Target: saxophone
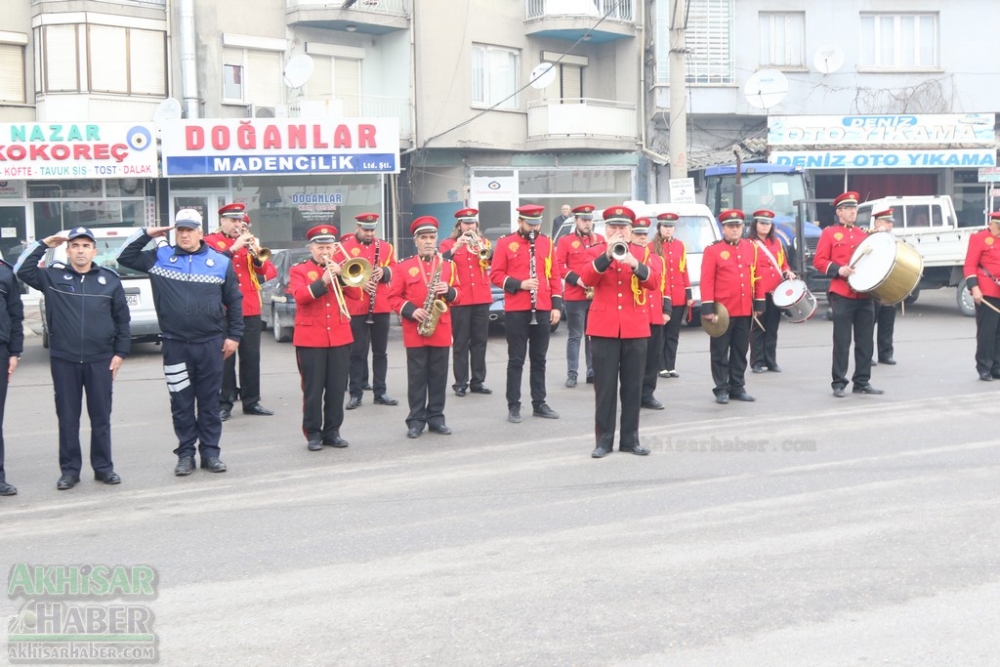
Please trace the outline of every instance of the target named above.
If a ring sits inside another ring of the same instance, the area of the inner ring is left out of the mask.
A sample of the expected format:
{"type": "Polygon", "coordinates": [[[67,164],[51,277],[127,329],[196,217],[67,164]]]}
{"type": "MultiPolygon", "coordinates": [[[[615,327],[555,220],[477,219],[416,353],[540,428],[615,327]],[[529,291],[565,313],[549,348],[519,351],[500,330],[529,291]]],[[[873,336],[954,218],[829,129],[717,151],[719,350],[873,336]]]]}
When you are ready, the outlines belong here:
{"type": "Polygon", "coordinates": [[[427,297],[422,308],[429,313],[430,317],[423,322],[418,323],[417,332],[420,336],[429,337],[435,333],[440,317],[449,309],[444,300],[437,297],[434,292],[433,286],[440,282],[440,278],[443,270],[444,262],[440,255],[435,253],[436,268],[433,271],[427,285],[428,291],[427,297]]]}

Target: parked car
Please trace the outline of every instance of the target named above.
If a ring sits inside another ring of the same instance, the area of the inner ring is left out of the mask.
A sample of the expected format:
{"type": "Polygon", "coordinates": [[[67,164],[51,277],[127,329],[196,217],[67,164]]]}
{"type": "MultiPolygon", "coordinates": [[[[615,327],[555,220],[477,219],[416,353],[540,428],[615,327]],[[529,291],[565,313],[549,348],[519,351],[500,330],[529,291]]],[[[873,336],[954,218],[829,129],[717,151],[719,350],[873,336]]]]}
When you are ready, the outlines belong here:
{"type": "Polygon", "coordinates": [[[264,328],[271,327],[276,342],[288,342],[292,340],[296,307],[294,299],[289,291],[289,274],[291,267],[304,261],[310,257],[310,250],[306,248],[295,248],[276,251],[272,259],[278,274],[274,279],[264,282],[261,286],[262,310],[262,324],[264,328]]]}
{"type": "MultiPolygon", "coordinates": [[[[95,263],[113,270],[119,274],[130,310],[131,322],[131,338],[133,343],[159,342],[161,333],[154,306],[152,291],[148,274],[122,266],[117,263],[117,256],[125,242],[137,229],[136,227],[93,227],[98,253],[94,260],[95,263]]],[[[46,267],[55,262],[67,263],[66,243],[54,248],[47,249],[42,262],[46,267]]],[[[42,328],[42,344],[44,348],[49,349],[49,338],[45,308],[44,294],[39,300],[42,328]]],[[[156,241],[151,241],[146,249],[154,247],[156,241]]],[[[58,233],[63,236],[69,235],[69,230],[58,233]]]]}

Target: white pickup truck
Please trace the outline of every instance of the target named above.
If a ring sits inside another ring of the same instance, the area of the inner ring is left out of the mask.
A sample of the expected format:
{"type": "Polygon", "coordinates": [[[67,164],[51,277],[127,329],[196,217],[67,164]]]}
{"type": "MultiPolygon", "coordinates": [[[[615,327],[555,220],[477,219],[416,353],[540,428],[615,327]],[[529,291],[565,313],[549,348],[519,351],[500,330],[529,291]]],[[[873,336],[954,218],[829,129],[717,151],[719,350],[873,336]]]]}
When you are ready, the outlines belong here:
{"type": "Polygon", "coordinates": [[[975,316],[974,304],[965,284],[963,267],[970,236],[984,227],[958,227],[958,220],[951,197],[946,196],[912,196],[890,197],[865,202],[859,205],[857,224],[861,227],[872,228],[872,214],[892,207],[894,218],[893,234],[918,250],[922,257],[924,265],[922,277],[916,289],[905,301],[910,304],[917,299],[920,290],[955,286],[957,304],[962,313],[968,316],[975,316]]]}

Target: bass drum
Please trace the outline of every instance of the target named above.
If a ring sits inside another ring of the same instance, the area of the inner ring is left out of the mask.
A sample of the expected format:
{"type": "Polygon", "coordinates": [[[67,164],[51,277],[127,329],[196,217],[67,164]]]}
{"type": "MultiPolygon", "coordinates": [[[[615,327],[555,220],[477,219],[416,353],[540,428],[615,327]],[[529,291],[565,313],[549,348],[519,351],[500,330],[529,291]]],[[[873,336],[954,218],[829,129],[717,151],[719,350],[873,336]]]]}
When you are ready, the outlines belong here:
{"type": "Polygon", "coordinates": [[[851,258],[851,264],[856,271],[848,277],[848,284],[857,292],[869,294],[885,305],[891,305],[903,301],[917,286],[921,278],[923,265],[922,257],[917,250],[897,238],[890,232],[876,232],[869,235],[857,248],[851,258]]]}
{"type": "Polygon", "coordinates": [[[792,323],[800,323],[804,322],[813,316],[817,308],[817,301],[814,295],[809,291],[805,282],[798,279],[788,279],[779,284],[773,293],[772,297],[775,306],[784,310],[792,323]]]}

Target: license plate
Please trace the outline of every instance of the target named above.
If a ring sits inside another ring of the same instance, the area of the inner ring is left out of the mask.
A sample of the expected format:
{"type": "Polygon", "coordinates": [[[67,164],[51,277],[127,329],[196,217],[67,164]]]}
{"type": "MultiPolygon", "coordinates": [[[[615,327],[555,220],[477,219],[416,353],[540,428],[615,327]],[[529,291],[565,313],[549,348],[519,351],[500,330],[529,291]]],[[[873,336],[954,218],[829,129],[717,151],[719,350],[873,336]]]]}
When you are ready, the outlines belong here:
{"type": "Polygon", "coordinates": [[[126,298],[128,306],[139,306],[139,294],[126,294],[126,298]]]}

